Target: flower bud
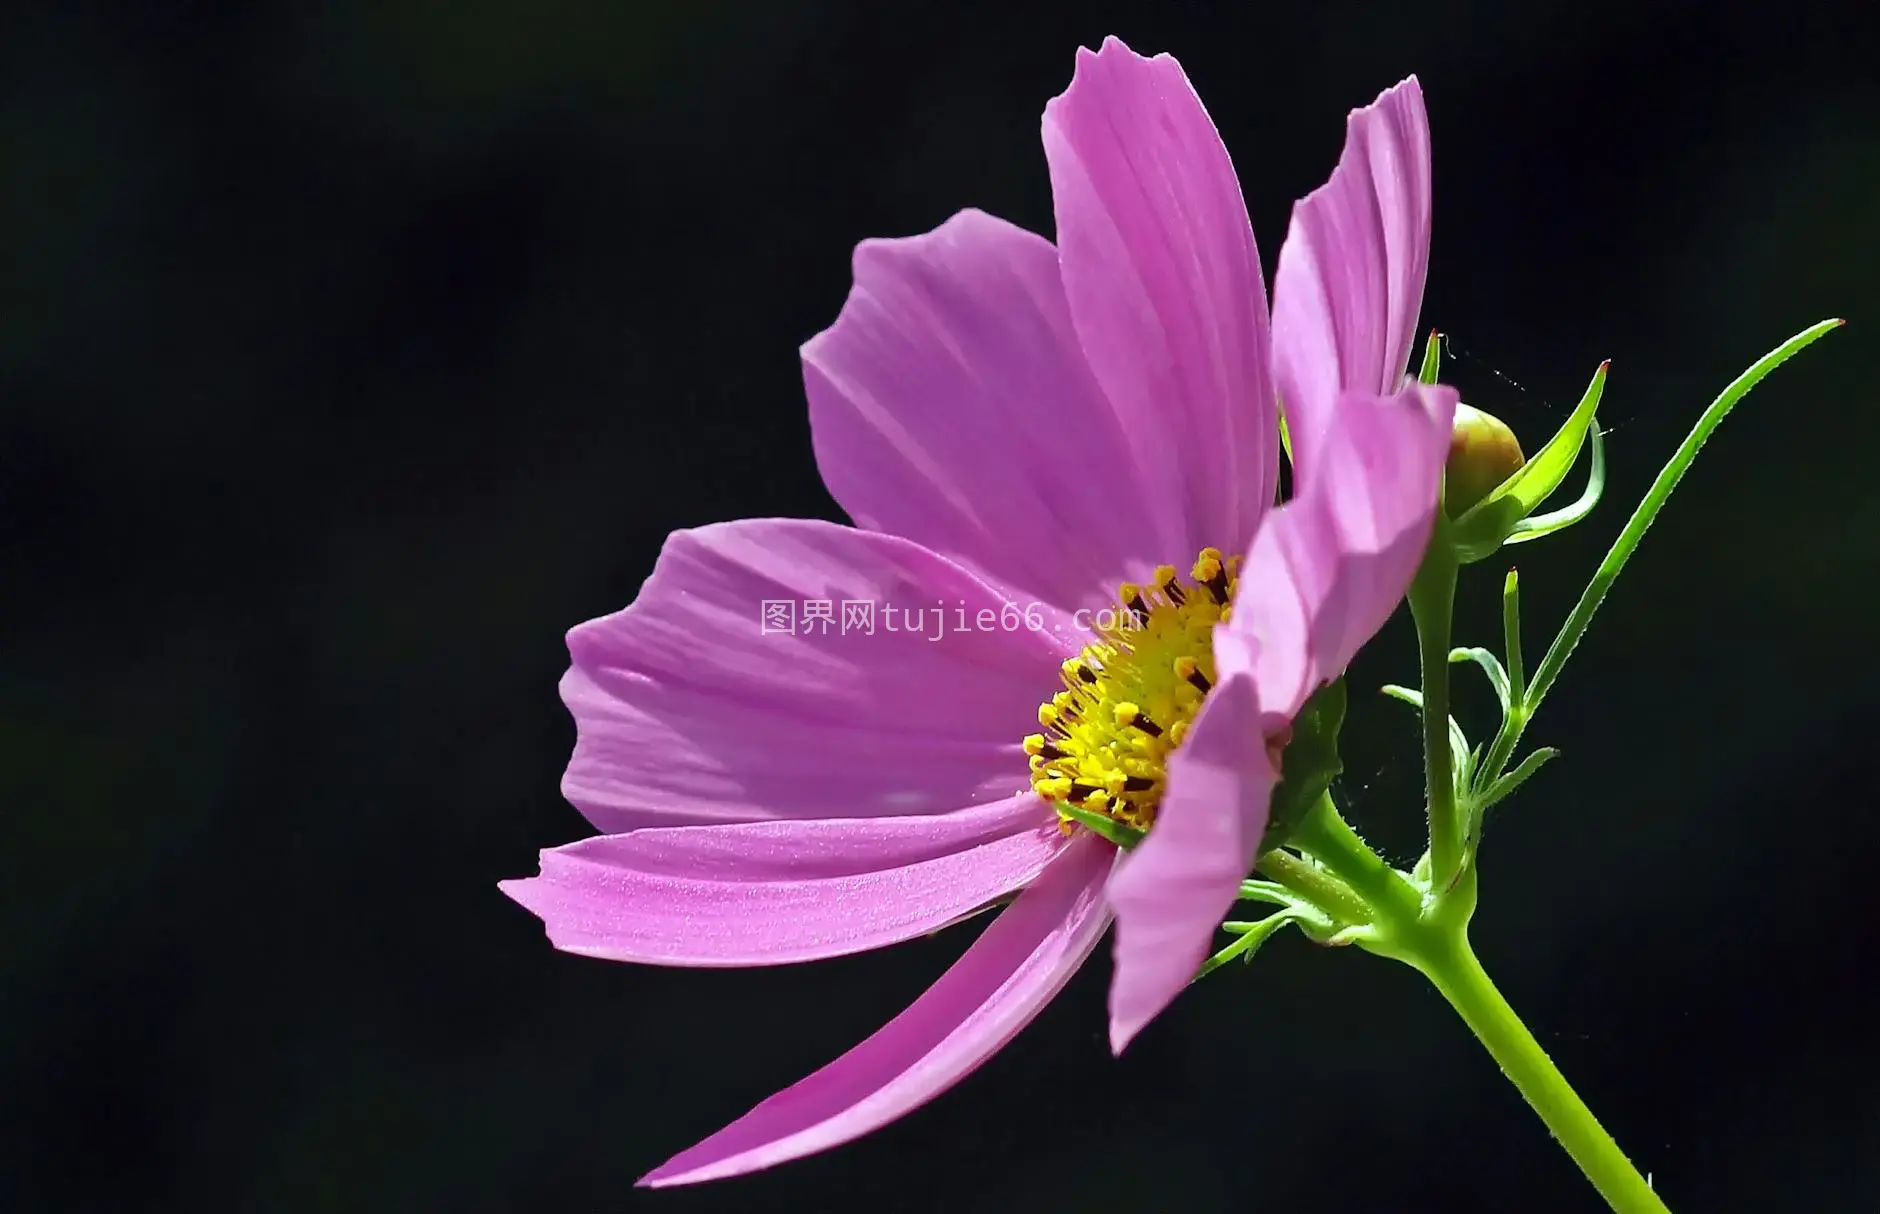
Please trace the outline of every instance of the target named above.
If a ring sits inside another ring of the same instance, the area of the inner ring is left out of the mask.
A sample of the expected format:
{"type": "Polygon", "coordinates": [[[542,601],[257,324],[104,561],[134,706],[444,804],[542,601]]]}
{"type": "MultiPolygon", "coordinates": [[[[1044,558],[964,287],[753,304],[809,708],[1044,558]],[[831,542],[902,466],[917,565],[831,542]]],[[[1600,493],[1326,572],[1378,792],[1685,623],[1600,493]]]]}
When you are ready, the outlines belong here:
{"type": "Polygon", "coordinates": [[[1492,415],[1460,402],[1456,408],[1450,450],[1445,469],[1445,509],[1451,518],[1457,518],[1490,494],[1523,466],[1525,459],[1517,438],[1506,424],[1492,415]]]}

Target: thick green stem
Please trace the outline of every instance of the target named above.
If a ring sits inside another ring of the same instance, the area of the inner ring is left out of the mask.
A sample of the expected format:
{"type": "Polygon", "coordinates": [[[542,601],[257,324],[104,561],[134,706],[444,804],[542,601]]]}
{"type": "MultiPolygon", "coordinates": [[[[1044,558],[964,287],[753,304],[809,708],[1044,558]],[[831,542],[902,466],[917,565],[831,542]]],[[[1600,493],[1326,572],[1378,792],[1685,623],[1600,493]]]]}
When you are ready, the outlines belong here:
{"type": "Polygon", "coordinates": [[[1369,913],[1362,922],[1379,919],[1414,920],[1420,911],[1420,898],[1414,886],[1363,842],[1338,811],[1329,794],[1323,795],[1294,830],[1292,842],[1317,860],[1365,902],[1369,913]]]}
{"type": "Polygon", "coordinates": [[[1449,740],[1449,693],[1448,680],[1451,625],[1458,566],[1450,543],[1440,534],[1435,537],[1407,595],[1418,633],[1432,888],[1443,892],[1453,883],[1461,868],[1464,831],[1456,799],[1449,740]]]}
{"type": "Polygon", "coordinates": [[[1474,905],[1474,870],[1468,868],[1450,897],[1426,905],[1417,888],[1358,837],[1327,794],[1314,805],[1296,829],[1291,842],[1318,861],[1316,866],[1284,852],[1268,853],[1261,865],[1278,879],[1278,870],[1294,865],[1336,893],[1340,905],[1331,912],[1363,927],[1351,942],[1373,952],[1405,962],[1427,976],[1459,1014],[1568,1153],[1617,1214],[1669,1214],[1666,1208],[1565,1080],[1492,983],[1474,955],[1466,935],[1467,914],[1442,914],[1453,901],[1474,905]]]}
{"type": "Polygon", "coordinates": [[[1616,1214],[1670,1214],[1666,1206],[1571,1087],[1483,970],[1462,931],[1442,933],[1411,961],[1437,987],[1616,1214]]]}

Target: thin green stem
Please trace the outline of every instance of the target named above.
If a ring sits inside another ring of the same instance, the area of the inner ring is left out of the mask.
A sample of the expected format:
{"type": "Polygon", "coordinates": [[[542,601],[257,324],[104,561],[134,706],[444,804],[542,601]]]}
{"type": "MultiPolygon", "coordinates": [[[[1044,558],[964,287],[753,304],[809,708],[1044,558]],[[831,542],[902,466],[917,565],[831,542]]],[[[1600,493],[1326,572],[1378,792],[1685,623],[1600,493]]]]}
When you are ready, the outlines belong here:
{"type": "Polygon", "coordinates": [[[1421,955],[1411,960],[1437,987],[1616,1214],[1670,1214],[1667,1207],[1571,1087],[1486,974],[1462,932],[1441,934],[1421,955]]]}
{"type": "Polygon", "coordinates": [[[1418,633],[1432,882],[1433,889],[1446,890],[1458,873],[1462,862],[1463,830],[1456,798],[1450,749],[1448,680],[1451,624],[1458,566],[1451,544],[1440,534],[1435,537],[1407,595],[1418,633]]]}

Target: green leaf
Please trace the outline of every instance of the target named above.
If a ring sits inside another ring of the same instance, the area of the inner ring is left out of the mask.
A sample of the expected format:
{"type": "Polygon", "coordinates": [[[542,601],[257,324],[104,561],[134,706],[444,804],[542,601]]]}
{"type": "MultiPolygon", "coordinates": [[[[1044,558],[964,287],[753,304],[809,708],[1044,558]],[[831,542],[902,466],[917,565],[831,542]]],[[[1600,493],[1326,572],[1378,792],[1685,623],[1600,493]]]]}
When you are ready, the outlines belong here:
{"type": "Polygon", "coordinates": [[[1484,672],[1494,690],[1504,715],[1511,709],[1511,694],[1509,678],[1501,663],[1491,651],[1480,647],[1454,648],[1449,655],[1449,661],[1453,664],[1469,661],[1475,662],[1484,672]]]}
{"type": "Polygon", "coordinates": [[[1655,479],[1601,563],[1536,670],[1524,702],[1530,712],[1537,708],[1586,630],[1595,612],[1705,443],[1728,414],[1767,375],[1797,353],[1846,323],[1838,318],[1821,321],[1782,343],[1743,372],[1711,403],[1655,479]]]}
{"type": "Polygon", "coordinates": [[[1451,532],[1458,558],[1465,564],[1480,560],[1495,552],[1527,517],[1558,488],[1575,463],[1593,422],[1604,389],[1609,363],[1600,364],[1586,392],[1565,423],[1539,452],[1491,493],[1456,520],[1451,532]]]}
{"type": "Polygon", "coordinates": [[[1146,832],[1137,829],[1098,813],[1073,805],[1059,803],[1054,807],[1060,816],[1084,826],[1124,850],[1134,848],[1145,836],[1146,832]]]}
{"type": "Polygon", "coordinates": [[[1519,586],[1517,570],[1510,568],[1504,580],[1503,602],[1504,650],[1507,659],[1506,672],[1509,683],[1509,700],[1524,709],[1526,705],[1524,665],[1519,618],[1519,586]]]}
{"type": "Polygon", "coordinates": [[[1424,385],[1432,385],[1438,382],[1441,352],[1440,347],[1441,334],[1433,329],[1427,343],[1418,378],[1419,382],[1424,385]]]}
{"type": "Polygon", "coordinates": [[[1210,957],[1191,981],[1196,981],[1237,957],[1249,962],[1261,945],[1281,928],[1305,917],[1300,911],[1287,909],[1279,911],[1265,919],[1248,923],[1237,922],[1223,925],[1223,929],[1238,932],[1239,938],[1210,957]]]}
{"type": "Polygon", "coordinates": [[[1272,795],[1269,819],[1257,855],[1285,844],[1300,820],[1327,790],[1332,780],[1343,770],[1338,751],[1338,740],[1346,709],[1346,690],[1343,678],[1320,688],[1306,703],[1293,722],[1293,735],[1282,756],[1282,779],[1272,795]]]}
{"type": "Polygon", "coordinates": [[[1616,539],[1551,644],[1521,697],[1521,710],[1492,744],[1486,766],[1489,773],[1498,770],[1518,746],[1522,733],[1584,635],[1603,600],[1712,433],[1749,392],[1778,366],[1846,322],[1833,318],[1816,323],[1787,340],[1746,369],[1712,401],[1654,481],[1616,539]]]}
{"type": "Polygon", "coordinates": [[[1479,817],[1497,803],[1513,793],[1547,762],[1560,754],[1557,748],[1547,747],[1538,749],[1527,756],[1511,771],[1494,782],[1477,800],[1474,810],[1479,817]]]}
{"type": "Polygon", "coordinates": [[[1587,485],[1580,498],[1567,507],[1541,515],[1533,515],[1518,523],[1504,542],[1510,545],[1529,541],[1566,528],[1586,518],[1602,499],[1606,476],[1602,432],[1596,421],[1590,426],[1591,462],[1587,485]]]}

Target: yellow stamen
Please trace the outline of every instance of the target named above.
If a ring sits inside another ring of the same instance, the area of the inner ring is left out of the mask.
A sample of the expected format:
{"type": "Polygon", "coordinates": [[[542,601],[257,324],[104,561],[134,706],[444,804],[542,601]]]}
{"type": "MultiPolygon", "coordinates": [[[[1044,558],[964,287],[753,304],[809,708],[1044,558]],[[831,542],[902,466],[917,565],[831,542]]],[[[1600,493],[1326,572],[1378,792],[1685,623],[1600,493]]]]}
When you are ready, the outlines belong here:
{"type": "MultiPolygon", "coordinates": [[[[1052,803],[1070,804],[1137,829],[1149,829],[1165,790],[1167,759],[1182,743],[1203,700],[1217,681],[1212,649],[1213,627],[1227,618],[1240,563],[1209,547],[1198,554],[1185,581],[1172,564],[1156,568],[1151,584],[1122,583],[1117,592],[1118,607],[1098,614],[1095,640],[1061,667],[1064,688],[1039,707],[1039,721],[1045,732],[1024,738],[1034,789],[1052,803]]],[[[1067,832],[1075,825],[1067,817],[1062,824],[1067,832]]]]}

